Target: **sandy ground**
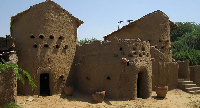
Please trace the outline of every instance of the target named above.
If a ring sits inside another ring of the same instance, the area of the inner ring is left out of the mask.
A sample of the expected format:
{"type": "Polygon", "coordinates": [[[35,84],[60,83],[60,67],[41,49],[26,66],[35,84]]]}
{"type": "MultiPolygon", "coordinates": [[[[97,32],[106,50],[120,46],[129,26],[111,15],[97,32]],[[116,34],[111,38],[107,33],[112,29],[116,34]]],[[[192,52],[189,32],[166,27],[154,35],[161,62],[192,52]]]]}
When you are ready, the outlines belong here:
{"type": "MultiPolygon", "coordinates": [[[[189,102],[194,102],[198,100],[199,101],[200,101],[200,96],[200,94],[195,94],[197,95],[187,93],[182,91],[183,90],[175,89],[173,90],[172,90],[167,93],[167,97],[163,99],[159,98],[156,97],[156,94],[153,90],[151,98],[145,99],[141,99],[139,98],[135,100],[128,100],[122,99],[114,100],[105,98],[104,102],[100,103],[95,103],[92,98],[92,97],[88,95],[84,95],[77,92],[74,93],[73,96],[69,96],[65,98],[60,98],[60,95],[46,96],[47,97],[37,96],[33,96],[33,101],[28,101],[26,100],[30,97],[28,96],[19,96],[17,97],[17,101],[18,105],[22,106],[26,108],[144,108],[142,107],[149,108],[189,108],[191,107],[191,103],[189,102]]],[[[200,106],[200,102],[199,103],[200,106]]]]}

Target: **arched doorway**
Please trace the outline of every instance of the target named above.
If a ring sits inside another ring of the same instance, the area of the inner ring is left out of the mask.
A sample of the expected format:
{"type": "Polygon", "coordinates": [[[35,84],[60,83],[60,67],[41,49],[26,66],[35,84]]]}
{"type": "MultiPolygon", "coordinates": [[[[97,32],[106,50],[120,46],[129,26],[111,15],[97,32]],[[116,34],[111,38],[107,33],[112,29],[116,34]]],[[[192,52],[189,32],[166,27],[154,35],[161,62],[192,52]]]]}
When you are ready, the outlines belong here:
{"type": "Polygon", "coordinates": [[[47,73],[42,73],[44,74],[40,74],[40,95],[43,96],[50,96],[50,92],[49,83],[49,74],[47,73]]]}

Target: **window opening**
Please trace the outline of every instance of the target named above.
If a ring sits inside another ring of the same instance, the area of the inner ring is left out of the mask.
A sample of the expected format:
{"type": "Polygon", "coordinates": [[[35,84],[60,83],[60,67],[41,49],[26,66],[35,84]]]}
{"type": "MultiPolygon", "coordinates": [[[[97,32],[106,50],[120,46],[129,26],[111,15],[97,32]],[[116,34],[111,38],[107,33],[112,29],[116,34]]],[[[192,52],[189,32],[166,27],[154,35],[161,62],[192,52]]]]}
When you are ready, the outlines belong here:
{"type": "Polygon", "coordinates": [[[65,37],[61,36],[60,35],[59,39],[63,39],[65,37]]]}
{"type": "Polygon", "coordinates": [[[48,44],[44,44],[44,47],[49,47],[49,45],[48,44]]]}
{"type": "Polygon", "coordinates": [[[52,35],[51,34],[49,38],[51,39],[54,39],[54,36],[52,35]]]}
{"type": "Polygon", "coordinates": [[[142,57],[142,54],[139,54],[139,57],[142,57]]]}
{"type": "Polygon", "coordinates": [[[110,80],[111,80],[110,76],[109,76],[105,79],[110,80]]]}
{"type": "Polygon", "coordinates": [[[61,45],[56,45],[56,48],[59,48],[60,46],[61,45]]]}
{"type": "Polygon", "coordinates": [[[40,35],[39,38],[44,39],[44,36],[42,35],[40,35]]]}
{"type": "Polygon", "coordinates": [[[35,36],[33,35],[31,35],[30,38],[35,38],[35,36]]]}
{"type": "Polygon", "coordinates": [[[36,44],[35,43],[33,47],[36,48],[39,46],[36,44]]]}

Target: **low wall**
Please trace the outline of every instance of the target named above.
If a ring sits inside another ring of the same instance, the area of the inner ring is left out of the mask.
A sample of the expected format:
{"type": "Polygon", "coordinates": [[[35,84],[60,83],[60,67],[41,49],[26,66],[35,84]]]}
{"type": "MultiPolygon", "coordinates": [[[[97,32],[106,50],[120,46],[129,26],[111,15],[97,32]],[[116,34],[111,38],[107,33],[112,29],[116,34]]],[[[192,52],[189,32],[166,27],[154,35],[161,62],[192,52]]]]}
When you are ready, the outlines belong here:
{"type": "Polygon", "coordinates": [[[185,60],[187,61],[179,61],[177,62],[179,65],[178,78],[185,78],[189,79],[190,77],[190,71],[189,62],[190,64],[189,60],[185,60]]]}
{"type": "Polygon", "coordinates": [[[179,65],[178,67],[178,63],[174,62],[171,62],[169,58],[167,57],[169,56],[167,56],[161,52],[156,48],[152,46],[151,49],[151,57],[156,59],[152,63],[152,89],[155,90],[156,86],[168,86],[170,91],[171,90],[177,88],[178,71],[179,65]]]}
{"type": "Polygon", "coordinates": [[[198,84],[196,85],[200,87],[200,65],[195,65],[197,66],[190,66],[190,80],[192,81],[196,84],[198,84]]]}

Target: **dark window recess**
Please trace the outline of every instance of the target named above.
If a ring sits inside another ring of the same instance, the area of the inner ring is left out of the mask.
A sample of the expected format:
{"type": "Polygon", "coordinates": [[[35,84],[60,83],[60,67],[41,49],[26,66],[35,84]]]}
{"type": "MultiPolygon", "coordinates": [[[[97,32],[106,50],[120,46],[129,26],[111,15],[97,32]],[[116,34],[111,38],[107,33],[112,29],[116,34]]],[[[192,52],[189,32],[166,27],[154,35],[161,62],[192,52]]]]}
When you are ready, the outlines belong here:
{"type": "Polygon", "coordinates": [[[147,40],[150,42],[151,42],[151,40],[147,40]]]}
{"type": "Polygon", "coordinates": [[[134,52],[134,55],[137,55],[137,52],[134,52]]]}
{"type": "Polygon", "coordinates": [[[110,76],[109,76],[105,79],[110,80],[111,80],[110,76]]]}
{"type": "Polygon", "coordinates": [[[128,66],[129,66],[129,61],[125,64],[128,66]]]}
{"type": "Polygon", "coordinates": [[[44,44],[44,47],[49,47],[49,45],[48,44],[44,44]]]}
{"type": "Polygon", "coordinates": [[[50,39],[54,39],[54,36],[52,35],[49,36],[50,39]]]}
{"type": "Polygon", "coordinates": [[[68,49],[68,45],[66,45],[65,44],[64,49],[68,49]]]}
{"type": "Polygon", "coordinates": [[[139,54],[139,57],[142,57],[142,54],[139,54]]]}
{"type": "Polygon", "coordinates": [[[160,40],[159,38],[159,42],[162,42],[161,38],[160,40]]]}
{"type": "Polygon", "coordinates": [[[134,51],[137,49],[134,47],[133,50],[134,51]]]}
{"type": "Polygon", "coordinates": [[[149,53],[147,53],[146,56],[149,57],[149,53]]]}
{"type": "Polygon", "coordinates": [[[35,38],[35,36],[33,35],[31,35],[30,38],[35,38]]]}
{"type": "Polygon", "coordinates": [[[42,35],[39,36],[40,39],[44,39],[44,36],[42,35]]]}
{"type": "Polygon", "coordinates": [[[163,45],[162,44],[161,49],[164,49],[166,47],[163,45]]]}
{"type": "Polygon", "coordinates": [[[56,48],[60,48],[60,45],[56,45],[56,48]]]}
{"type": "Polygon", "coordinates": [[[122,51],[123,50],[121,46],[119,50],[122,51]]]}
{"type": "Polygon", "coordinates": [[[64,39],[64,37],[62,36],[60,36],[59,39],[64,39]]]}
{"type": "Polygon", "coordinates": [[[58,78],[63,79],[65,77],[62,75],[58,78]]]}
{"type": "Polygon", "coordinates": [[[166,40],[166,42],[169,42],[169,40],[166,40]]]}
{"type": "Polygon", "coordinates": [[[33,47],[36,48],[39,46],[36,44],[35,43],[33,47]]]}
{"type": "Polygon", "coordinates": [[[143,52],[143,55],[145,55],[145,52],[143,52]]]}

